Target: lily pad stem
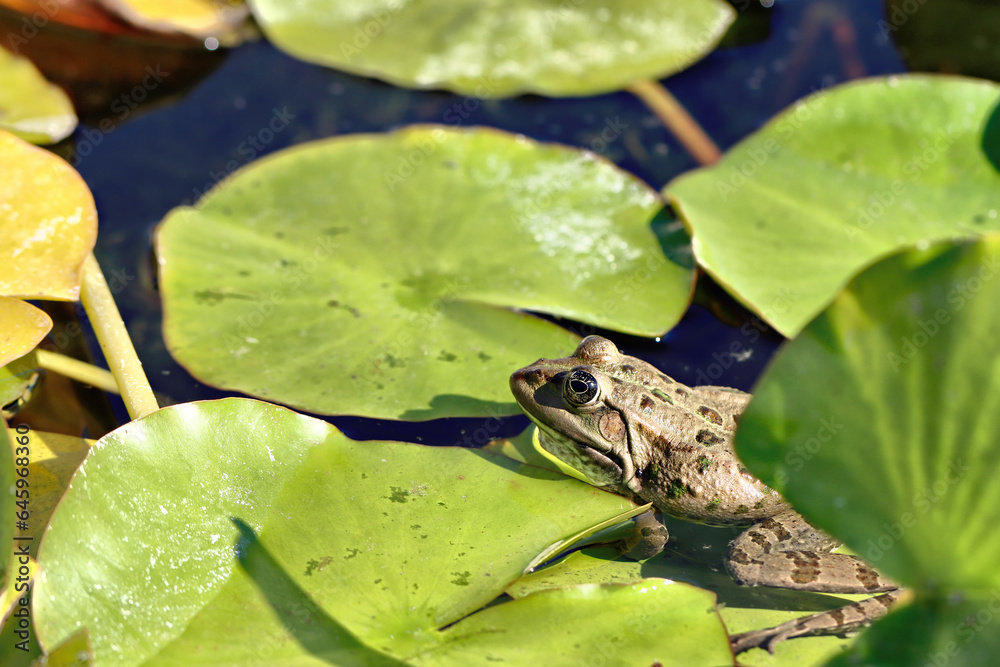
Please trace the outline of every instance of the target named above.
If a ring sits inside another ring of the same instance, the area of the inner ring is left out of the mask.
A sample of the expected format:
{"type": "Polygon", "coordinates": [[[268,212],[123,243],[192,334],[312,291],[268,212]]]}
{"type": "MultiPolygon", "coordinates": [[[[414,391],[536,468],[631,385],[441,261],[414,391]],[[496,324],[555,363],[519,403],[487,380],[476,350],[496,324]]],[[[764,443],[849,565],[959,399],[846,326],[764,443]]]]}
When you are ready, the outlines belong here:
{"type": "Polygon", "coordinates": [[[64,355],[41,349],[37,349],[36,354],[37,363],[39,367],[92,386],[111,393],[121,394],[112,374],[104,369],[64,355]]]}
{"type": "Polygon", "coordinates": [[[701,127],[668,90],[657,81],[651,80],[640,80],[629,85],[628,90],[642,100],[660,119],[670,132],[674,134],[688,152],[702,165],[714,164],[722,157],[719,149],[701,127]]]}
{"type": "Polygon", "coordinates": [[[159,409],[158,405],[99,265],[94,255],[90,254],[85,262],[81,290],[81,301],[94,329],[101,347],[130,416],[135,420],[159,409]]]}

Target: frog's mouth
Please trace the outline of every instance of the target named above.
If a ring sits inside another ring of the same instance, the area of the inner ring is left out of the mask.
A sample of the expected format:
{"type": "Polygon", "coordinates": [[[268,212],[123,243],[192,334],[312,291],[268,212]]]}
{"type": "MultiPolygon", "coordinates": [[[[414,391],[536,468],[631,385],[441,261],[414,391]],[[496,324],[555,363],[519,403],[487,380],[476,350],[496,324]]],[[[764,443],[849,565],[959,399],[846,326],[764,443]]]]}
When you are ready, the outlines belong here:
{"type": "Polygon", "coordinates": [[[587,445],[569,438],[548,428],[536,421],[529,413],[529,417],[539,430],[539,442],[546,451],[584,475],[592,485],[600,487],[620,487],[623,475],[623,465],[607,454],[587,445]]]}

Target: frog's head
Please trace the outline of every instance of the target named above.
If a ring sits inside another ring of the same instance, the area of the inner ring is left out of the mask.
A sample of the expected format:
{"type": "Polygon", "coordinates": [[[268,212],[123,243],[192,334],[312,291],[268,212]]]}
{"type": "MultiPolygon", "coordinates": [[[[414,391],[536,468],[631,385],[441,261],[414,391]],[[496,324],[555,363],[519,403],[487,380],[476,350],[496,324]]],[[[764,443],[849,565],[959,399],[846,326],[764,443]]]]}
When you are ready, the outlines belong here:
{"type": "Polygon", "coordinates": [[[543,448],[568,465],[585,475],[591,484],[628,494],[627,487],[633,476],[634,468],[629,456],[627,427],[619,411],[609,405],[609,397],[613,396],[619,381],[607,373],[621,360],[621,354],[612,342],[599,336],[590,336],[582,341],[572,356],[559,359],[542,359],[513,373],[510,379],[511,391],[522,410],[539,427],[539,440],[543,448]]]}

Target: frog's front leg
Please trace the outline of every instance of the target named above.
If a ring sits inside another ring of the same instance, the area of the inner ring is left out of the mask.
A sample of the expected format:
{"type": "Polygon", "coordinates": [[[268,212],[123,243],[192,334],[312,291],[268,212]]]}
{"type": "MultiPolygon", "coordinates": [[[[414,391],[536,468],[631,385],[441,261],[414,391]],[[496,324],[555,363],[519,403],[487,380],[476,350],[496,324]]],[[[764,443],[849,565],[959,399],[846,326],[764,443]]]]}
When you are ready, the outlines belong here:
{"type": "Polygon", "coordinates": [[[652,557],[663,551],[669,539],[669,532],[665,525],[661,514],[653,510],[649,510],[634,518],[634,530],[632,535],[620,542],[618,548],[626,558],[633,560],[644,560],[652,557]]]}
{"type": "Polygon", "coordinates": [[[752,586],[762,585],[799,590],[835,593],[887,593],[833,610],[808,616],[769,629],[745,633],[731,638],[734,651],[738,652],[756,646],[771,650],[778,641],[797,636],[823,634],[842,634],[868,624],[884,615],[900,594],[898,585],[855,556],[830,553],[839,544],[829,536],[813,527],[794,511],[787,511],[751,526],[730,543],[726,565],[736,583],[752,586]]]}

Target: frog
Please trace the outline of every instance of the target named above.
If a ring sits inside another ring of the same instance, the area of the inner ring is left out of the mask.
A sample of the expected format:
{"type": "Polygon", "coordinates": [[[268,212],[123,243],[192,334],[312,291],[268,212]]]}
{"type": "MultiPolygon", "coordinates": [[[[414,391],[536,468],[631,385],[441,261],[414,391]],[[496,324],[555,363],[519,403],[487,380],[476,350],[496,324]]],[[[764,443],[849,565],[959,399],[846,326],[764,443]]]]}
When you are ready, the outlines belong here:
{"type": "Polygon", "coordinates": [[[520,408],[536,426],[541,448],[583,475],[592,485],[656,508],[637,520],[637,537],[629,544],[646,558],[664,547],[669,537],[659,518],[665,515],[706,525],[745,527],[729,544],[724,565],[730,576],[741,586],[765,586],[831,593],[869,593],[873,596],[830,611],[813,614],[770,628],[736,634],[729,638],[734,654],[758,647],[772,652],[779,642],[799,636],[852,633],[883,616],[904,592],[900,586],[854,555],[832,552],[840,545],[835,539],[810,525],[780,494],[749,473],[734,451],[734,433],[752,395],[726,386],[685,386],[639,358],[622,354],[610,339],[594,335],[584,338],[570,357],[539,360],[511,374],[510,389],[520,408]]]}

